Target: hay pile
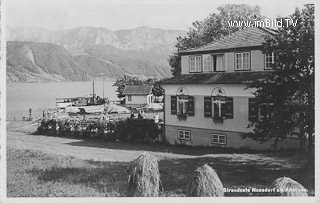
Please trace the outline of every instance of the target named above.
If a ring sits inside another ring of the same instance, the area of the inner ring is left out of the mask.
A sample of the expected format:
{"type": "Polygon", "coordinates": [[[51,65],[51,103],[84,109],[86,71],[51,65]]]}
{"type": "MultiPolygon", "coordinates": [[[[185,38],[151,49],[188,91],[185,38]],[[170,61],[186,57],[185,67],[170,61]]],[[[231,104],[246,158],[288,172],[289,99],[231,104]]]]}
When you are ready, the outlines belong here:
{"type": "Polygon", "coordinates": [[[272,187],[276,189],[276,194],[274,195],[281,196],[308,196],[307,190],[299,183],[292,179],[287,177],[277,178],[272,184],[272,187]]]}
{"type": "Polygon", "coordinates": [[[130,173],[127,186],[127,196],[132,197],[158,197],[161,182],[160,181],[160,175],[158,167],[158,162],[156,158],[147,153],[143,153],[133,162],[130,168],[130,173]]]}
{"type": "Polygon", "coordinates": [[[203,166],[196,169],[194,178],[192,179],[188,186],[187,191],[188,196],[193,197],[207,197],[211,196],[218,197],[224,196],[223,187],[223,186],[215,170],[206,164],[203,166]]]}

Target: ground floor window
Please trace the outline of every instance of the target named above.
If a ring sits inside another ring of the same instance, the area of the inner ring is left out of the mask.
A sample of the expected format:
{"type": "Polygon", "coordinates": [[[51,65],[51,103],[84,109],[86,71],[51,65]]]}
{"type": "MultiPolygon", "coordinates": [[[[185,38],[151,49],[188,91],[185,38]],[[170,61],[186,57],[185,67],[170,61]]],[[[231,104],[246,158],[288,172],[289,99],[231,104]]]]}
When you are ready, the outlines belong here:
{"type": "Polygon", "coordinates": [[[130,95],[128,95],[128,101],[132,101],[132,96],[130,95]]]}
{"type": "Polygon", "coordinates": [[[178,139],[189,140],[191,139],[191,132],[187,130],[178,130],[178,139]]]}
{"type": "Polygon", "coordinates": [[[227,143],[226,135],[218,134],[212,134],[212,144],[217,144],[226,145],[227,143]]]}

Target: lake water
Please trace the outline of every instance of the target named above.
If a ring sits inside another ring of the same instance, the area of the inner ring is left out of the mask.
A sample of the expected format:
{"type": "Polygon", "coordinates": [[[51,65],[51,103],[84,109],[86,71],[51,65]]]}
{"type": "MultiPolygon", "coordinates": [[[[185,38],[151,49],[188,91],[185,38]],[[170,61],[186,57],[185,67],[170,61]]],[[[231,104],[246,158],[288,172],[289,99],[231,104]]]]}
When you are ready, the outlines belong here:
{"type": "MultiPolygon", "coordinates": [[[[93,93],[93,88],[92,82],[62,82],[58,83],[7,83],[7,118],[16,117],[28,116],[29,108],[32,108],[33,116],[36,117],[41,117],[43,109],[54,108],[56,99],[56,98],[85,96],[93,93]]],[[[118,100],[115,90],[117,89],[113,85],[115,81],[104,81],[104,96],[109,98],[109,100],[118,100]]],[[[103,96],[103,82],[99,81],[94,83],[95,94],[101,97],[103,96]]]]}

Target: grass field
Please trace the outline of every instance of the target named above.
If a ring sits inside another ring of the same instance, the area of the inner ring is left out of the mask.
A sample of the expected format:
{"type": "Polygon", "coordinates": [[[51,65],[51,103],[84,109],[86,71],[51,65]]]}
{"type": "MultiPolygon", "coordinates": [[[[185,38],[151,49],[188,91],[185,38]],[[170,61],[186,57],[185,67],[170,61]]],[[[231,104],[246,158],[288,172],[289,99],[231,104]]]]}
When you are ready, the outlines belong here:
{"type": "MultiPolygon", "coordinates": [[[[120,160],[121,155],[119,155],[119,161],[97,161],[81,159],[69,156],[49,154],[34,150],[22,149],[16,149],[11,147],[7,149],[7,187],[8,197],[86,197],[93,196],[98,197],[105,196],[112,197],[125,196],[128,173],[130,162],[120,160]]],[[[207,163],[216,170],[225,188],[265,188],[276,178],[284,176],[290,177],[296,180],[306,187],[309,191],[309,195],[314,195],[314,180],[313,171],[302,167],[301,163],[294,163],[294,160],[301,160],[300,155],[296,155],[288,154],[280,156],[267,154],[248,154],[210,154],[185,158],[169,158],[161,155],[159,163],[161,178],[164,189],[160,196],[185,196],[186,192],[186,186],[193,176],[193,173],[196,167],[207,163]]],[[[268,195],[267,193],[226,193],[225,196],[249,196],[268,195]]]]}
{"type": "MultiPolygon", "coordinates": [[[[308,165],[305,155],[295,151],[283,152],[259,152],[244,150],[204,147],[193,147],[181,146],[107,142],[96,140],[86,140],[36,135],[32,135],[37,126],[29,122],[23,123],[25,127],[21,128],[22,123],[11,122],[7,126],[7,197],[102,197],[125,196],[128,177],[128,169],[131,163],[135,159],[144,151],[149,153],[156,157],[159,161],[160,176],[164,190],[160,196],[186,196],[186,187],[193,176],[195,168],[206,163],[216,170],[225,188],[266,188],[277,178],[285,176],[296,180],[309,190],[309,195],[314,195],[314,171],[308,165]]],[[[225,193],[226,196],[250,196],[269,195],[268,193],[225,193]]]]}

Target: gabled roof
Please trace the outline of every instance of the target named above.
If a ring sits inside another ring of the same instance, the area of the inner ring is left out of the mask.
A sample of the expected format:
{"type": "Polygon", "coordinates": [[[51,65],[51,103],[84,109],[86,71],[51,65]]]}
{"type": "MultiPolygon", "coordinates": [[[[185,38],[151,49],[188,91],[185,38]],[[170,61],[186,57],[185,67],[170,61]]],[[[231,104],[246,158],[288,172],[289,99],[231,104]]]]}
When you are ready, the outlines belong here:
{"type": "Polygon", "coordinates": [[[262,79],[266,78],[272,74],[272,72],[268,71],[257,71],[253,72],[249,71],[251,72],[232,72],[227,73],[225,72],[221,73],[217,73],[195,74],[184,74],[174,78],[170,78],[162,81],[161,84],[247,84],[251,81],[258,79],[262,79]]]}
{"type": "Polygon", "coordinates": [[[216,51],[220,50],[223,51],[231,49],[236,49],[250,47],[261,47],[263,43],[265,40],[265,36],[270,35],[274,35],[277,31],[271,29],[265,28],[256,27],[252,27],[248,28],[242,29],[234,33],[221,38],[217,40],[199,47],[182,51],[178,53],[185,54],[197,52],[216,51]]]}
{"type": "Polygon", "coordinates": [[[151,94],[153,85],[126,85],[126,86],[123,92],[123,95],[146,95],[151,94]]]}

